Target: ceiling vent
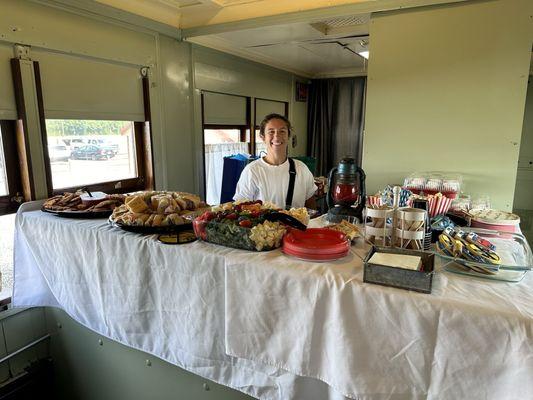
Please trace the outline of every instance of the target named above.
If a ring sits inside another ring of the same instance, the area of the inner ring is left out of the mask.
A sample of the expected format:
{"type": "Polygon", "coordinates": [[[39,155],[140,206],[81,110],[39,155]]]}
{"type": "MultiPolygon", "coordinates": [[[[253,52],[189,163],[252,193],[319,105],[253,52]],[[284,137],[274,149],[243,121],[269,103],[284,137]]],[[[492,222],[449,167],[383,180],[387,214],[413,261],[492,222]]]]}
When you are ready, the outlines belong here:
{"type": "Polygon", "coordinates": [[[340,17],[330,19],[314,23],[311,23],[311,26],[326,36],[335,36],[355,34],[360,35],[368,34],[368,29],[370,18],[370,14],[357,15],[340,17]]]}
{"type": "Polygon", "coordinates": [[[369,24],[368,23],[370,19],[370,14],[364,15],[359,15],[343,17],[339,17],[321,22],[329,28],[339,28],[349,26],[369,24]]]}

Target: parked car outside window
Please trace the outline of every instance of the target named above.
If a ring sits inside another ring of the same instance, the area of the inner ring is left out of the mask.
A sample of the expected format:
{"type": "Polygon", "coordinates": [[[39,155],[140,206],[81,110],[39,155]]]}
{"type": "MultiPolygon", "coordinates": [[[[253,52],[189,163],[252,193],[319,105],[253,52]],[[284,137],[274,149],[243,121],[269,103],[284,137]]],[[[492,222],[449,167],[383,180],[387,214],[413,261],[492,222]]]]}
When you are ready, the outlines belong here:
{"type": "Polygon", "coordinates": [[[87,144],[91,144],[107,148],[113,150],[115,154],[117,154],[119,148],[118,144],[112,142],[107,140],[101,139],[87,139],[87,144]]]}
{"type": "Polygon", "coordinates": [[[86,145],[76,149],[71,152],[71,159],[75,160],[79,159],[86,160],[106,160],[111,158],[115,156],[115,151],[111,148],[93,145],[86,145]]]}
{"type": "Polygon", "coordinates": [[[70,145],[72,150],[75,150],[85,145],[94,145],[107,148],[112,149],[115,155],[117,154],[119,149],[119,145],[110,141],[102,139],[88,138],[76,138],[70,140],[70,145]]]}
{"type": "Polygon", "coordinates": [[[69,149],[64,145],[49,145],[48,147],[48,151],[49,157],[51,162],[58,161],[65,161],[69,159],[70,155],[71,154],[69,149]]]}

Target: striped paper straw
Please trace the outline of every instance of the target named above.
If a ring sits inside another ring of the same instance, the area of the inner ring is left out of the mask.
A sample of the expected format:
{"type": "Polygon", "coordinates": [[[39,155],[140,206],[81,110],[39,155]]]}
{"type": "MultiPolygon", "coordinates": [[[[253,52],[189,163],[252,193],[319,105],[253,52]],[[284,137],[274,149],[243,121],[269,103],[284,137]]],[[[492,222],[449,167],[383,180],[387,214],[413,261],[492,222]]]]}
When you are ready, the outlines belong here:
{"type": "Polygon", "coordinates": [[[381,196],[367,196],[367,205],[371,206],[372,207],[377,207],[381,206],[382,202],[381,200],[381,196]]]}

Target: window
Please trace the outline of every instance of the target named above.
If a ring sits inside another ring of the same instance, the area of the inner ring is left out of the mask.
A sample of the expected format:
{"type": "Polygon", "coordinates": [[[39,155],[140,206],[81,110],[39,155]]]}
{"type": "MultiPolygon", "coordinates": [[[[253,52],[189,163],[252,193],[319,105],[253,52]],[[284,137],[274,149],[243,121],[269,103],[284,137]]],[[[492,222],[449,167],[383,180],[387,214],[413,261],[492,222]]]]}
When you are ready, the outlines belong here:
{"type": "Polygon", "coordinates": [[[209,92],[203,92],[202,97],[204,156],[205,190],[207,204],[217,204],[228,199],[221,199],[224,162],[224,157],[241,153],[250,154],[252,149],[250,139],[250,98],[241,96],[209,92]]]}
{"type": "Polygon", "coordinates": [[[256,127],[255,132],[255,155],[259,157],[265,155],[267,150],[266,145],[262,138],[260,136],[260,131],[259,127],[256,127]]]}
{"type": "Polygon", "coordinates": [[[13,287],[13,243],[15,220],[16,213],[10,213],[12,214],[0,215],[0,236],[2,239],[0,242],[0,264],[1,282],[0,301],[11,296],[11,292],[13,287]]]}
{"type": "Polygon", "coordinates": [[[105,182],[112,182],[137,178],[139,171],[136,149],[135,123],[128,121],[74,120],[57,119],[46,119],[46,130],[52,183],[54,191],[61,189],[78,187],[105,182]]]}
{"type": "Polygon", "coordinates": [[[14,125],[14,121],[0,121],[0,215],[16,212],[17,208],[23,200],[22,195],[22,190],[20,176],[14,125]]]}
{"type": "Polygon", "coordinates": [[[227,199],[221,199],[222,186],[224,163],[224,157],[239,154],[250,154],[249,131],[245,126],[223,126],[213,127],[208,125],[204,125],[204,166],[205,170],[206,202],[209,204],[218,204],[227,199]]]}
{"type": "Polygon", "coordinates": [[[23,200],[20,179],[14,125],[14,121],[0,121],[0,239],[0,262],[1,284],[0,301],[10,298],[13,284],[13,245],[15,213],[19,205],[23,200]]]}
{"type": "MultiPolygon", "coordinates": [[[[45,148],[46,185],[49,195],[67,190],[73,190],[84,187],[109,193],[139,190],[153,187],[153,168],[151,148],[148,68],[126,63],[120,64],[73,54],[65,54],[44,49],[31,49],[34,62],[36,99],[39,104],[40,127],[45,148]]],[[[23,87],[30,87],[33,82],[27,82],[23,87]]]]}
{"type": "Polygon", "coordinates": [[[233,143],[237,143],[241,141],[241,130],[237,128],[238,129],[227,129],[221,128],[219,129],[204,129],[204,144],[210,144],[233,143]]]}
{"type": "MultiPolygon", "coordinates": [[[[7,173],[5,160],[4,151],[0,151],[0,196],[5,196],[9,193],[7,177],[7,173]]],[[[0,129],[0,148],[4,149],[3,148],[3,142],[1,134],[1,126],[0,129]]]]}

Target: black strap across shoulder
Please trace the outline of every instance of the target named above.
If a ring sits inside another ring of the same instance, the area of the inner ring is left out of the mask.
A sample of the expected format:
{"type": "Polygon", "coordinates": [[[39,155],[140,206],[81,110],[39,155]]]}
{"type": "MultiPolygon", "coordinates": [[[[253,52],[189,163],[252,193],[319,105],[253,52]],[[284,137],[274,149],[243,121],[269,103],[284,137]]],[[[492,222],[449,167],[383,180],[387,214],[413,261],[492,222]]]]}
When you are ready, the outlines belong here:
{"type": "Polygon", "coordinates": [[[288,158],[289,164],[289,182],[287,194],[286,199],[286,208],[288,209],[292,207],[292,203],[293,199],[294,189],[296,174],[295,162],[292,158],[288,158]]]}

